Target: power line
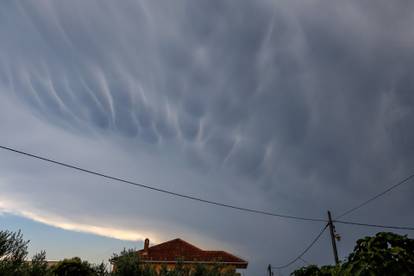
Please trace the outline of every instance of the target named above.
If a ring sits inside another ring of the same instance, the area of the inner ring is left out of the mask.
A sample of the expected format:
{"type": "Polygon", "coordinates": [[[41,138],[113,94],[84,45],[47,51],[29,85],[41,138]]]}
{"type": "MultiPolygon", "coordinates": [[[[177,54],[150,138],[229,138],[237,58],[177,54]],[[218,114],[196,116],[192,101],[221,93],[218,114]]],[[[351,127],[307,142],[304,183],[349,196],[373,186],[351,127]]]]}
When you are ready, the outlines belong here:
{"type": "Polygon", "coordinates": [[[358,205],[346,211],[337,217],[336,219],[339,219],[364,206],[375,200],[380,197],[394,189],[403,184],[414,178],[414,174],[411,175],[407,177],[395,184],[378,194],[372,197],[358,205]]]}
{"type": "Polygon", "coordinates": [[[349,225],[353,225],[369,227],[380,228],[388,229],[405,230],[409,230],[414,231],[414,227],[396,226],[385,225],[373,224],[369,224],[357,222],[344,221],[338,220],[334,220],[335,223],[345,224],[349,225]]]}
{"type": "Polygon", "coordinates": [[[306,221],[323,222],[327,222],[327,220],[318,218],[313,218],[297,216],[274,213],[273,212],[260,210],[242,207],[219,202],[206,199],[190,195],[175,192],[151,186],[146,185],[106,174],[101,173],[65,163],[48,158],[26,152],[0,145],[0,149],[10,151],[15,153],[47,162],[51,163],[68,168],[76,170],[89,174],[120,182],[134,186],[170,195],[171,196],[183,198],[190,200],[201,202],[207,204],[228,208],[246,212],[265,215],[274,217],[278,217],[288,219],[306,221]]]}
{"type": "MultiPolygon", "coordinates": [[[[278,266],[273,266],[270,268],[275,269],[282,269],[287,267],[299,260],[302,260],[303,262],[308,264],[302,257],[308,252],[319,239],[327,228],[329,224],[326,224],[319,233],[309,245],[303,250],[301,254],[291,261],[284,265],[278,266]]],[[[369,224],[356,222],[346,221],[335,220],[332,222],[343,224],[361,226],[369,227],[382,228],[388,229],[403,230],[409,230],[414,231],[414,227],[394,226],[387,225],[369,224]]]]}
{"type": "Polygon", "coordinates": [[[272,269],[282,269],[287,267],[291,265],[303,257],[319,239],[327,228],[328,226],[328,224],[326,224],[321,230],[317,236],[314,239],[302,252],[302,253],[291,261],[284,265],[278,266],[272,266],[272,269]]]}

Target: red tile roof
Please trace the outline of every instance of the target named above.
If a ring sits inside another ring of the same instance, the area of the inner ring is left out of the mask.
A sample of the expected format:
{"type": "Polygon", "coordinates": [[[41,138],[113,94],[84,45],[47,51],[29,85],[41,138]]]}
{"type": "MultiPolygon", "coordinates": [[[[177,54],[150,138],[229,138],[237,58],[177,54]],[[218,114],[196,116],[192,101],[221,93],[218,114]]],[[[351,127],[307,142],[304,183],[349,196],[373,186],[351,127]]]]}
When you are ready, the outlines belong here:
{"type": "Polygon", "coordinates": [[[229,253],[222,251],[209,251],[203,250],[187,242],[180,239],[175,239],[148,248],[147,252],[145,249],[137,251],[137,252],[142,262],[152,262],[156,263],[160,262],[165,263],[174,263],[178,261],[185,263],[195,263],[193,262],[202,263],[216,263],[231,264],[238,268],[246,268],[248,264],[246,261],[229,253]]]}

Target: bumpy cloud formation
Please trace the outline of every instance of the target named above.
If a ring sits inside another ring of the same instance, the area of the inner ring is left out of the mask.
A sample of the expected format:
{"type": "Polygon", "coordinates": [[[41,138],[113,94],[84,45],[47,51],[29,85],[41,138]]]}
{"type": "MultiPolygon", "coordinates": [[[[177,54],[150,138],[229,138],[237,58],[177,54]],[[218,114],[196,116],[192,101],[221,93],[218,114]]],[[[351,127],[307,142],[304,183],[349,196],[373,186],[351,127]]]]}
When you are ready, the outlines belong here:
{"type": "MultiPolygon", "coordinates": [[[[370,3],[366,2],[328,3],[320,1],[186,1],[161,3],[150,1],[88,1],[55,2],[51,1],[6,2],[0,12],[0,78],[3,103],[1,114],[15,119],[0,119],[8,133],[1,142],[39,152],[44,152],[100,169],[104,169],[167,188],[244,205],[304,215],[321,216],[328,207],[340,212],[408,174],[414,161],[414,83],[412,75],[414,64],[413,4],[405,1],[370,3]]],[[[41,212],[64,214],[81,226],[83,220],[105,227],[105,222],[97,218],[105,213],[106,219],[128,231],[149,232],[162,236],[174,231],[218,241],[225,241],[255,257],[254,270],[266,263],[287,260],[285,254],[272,252],[274,246],[283,246],[281,241],[266,245],[266,238],[272,238],[273,231],[258,233],[262,241],[251,241],[255,227],[244,225],[247,220],[266,227],[280,227],[276,235],[284,237],[289,224],[236,215],[234,225],[226,223],[234,214],[229,212],[218,218],[216,209],[187,209],[188,204],[156,195],[152,199],[114,188],[113,184],[59,170],[50,173],[47,167],[25,162],[28,169],[22,177],[18,169],[21,165],[17,160],[8,166],[8,196],[23,199],[41,212]],[[35,174],[32,170],[40,170],[48,179],[38,192],[24,196],[14,183],[35,174]],[[80,208],[65,206],[52,199],[63,192],[80,208]],[[124,201],[105,209],[105,194],[115,193],[118,200],[124,201]],[[131,209],[137,201],[141,205],[140,221],[130,222],[135,213],[131,209]],[[92,186],[85,197],[76,193],[85,189],[85,182],[92,186]],[[228,232],[243,227],[239,235],[229,237],[228,232]]],[[[375,210],[391,217],[387,222],[405,223],[410,215],[412,189],[383,200],[355,218],[384,220],[375,210]],[[392,210],[383,207],[386,200],[393,204],[392,210]]],[[[306,242],[312,225],[297,231],[306,242]]],[[[302,244],[292,246],[291,256],[298,251],[302,244]]],[[[321,252],[314,260],[327,262],[321,252]]]]}

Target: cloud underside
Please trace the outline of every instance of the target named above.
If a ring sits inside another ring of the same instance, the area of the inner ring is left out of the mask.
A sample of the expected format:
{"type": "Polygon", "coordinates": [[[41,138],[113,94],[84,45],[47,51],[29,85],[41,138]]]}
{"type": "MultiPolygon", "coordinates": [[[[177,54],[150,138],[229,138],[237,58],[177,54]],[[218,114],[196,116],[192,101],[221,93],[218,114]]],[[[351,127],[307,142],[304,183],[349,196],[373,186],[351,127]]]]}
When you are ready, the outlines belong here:
{"type": "MultiPolygon", "coordinates": [[[[0,94],[1,143],[155,186],[242,206],[319,217],[329,208],[338,212],[355,204],[409,174],[414,160],[414,77],[413,4],[401,0],[390,4],[384,0],[372,5],[368,2],[324,3],[320,1],[266,1],[245,2],[223,1],[159,3],[146,1],[126,1],[122,3],[106,1],[73,1],[66,3],[50,1],[8,2],[0,12],[0,94]]],[[[282,253],[273,251],[272,246],[284,246],[292,235],[300,234],[306,241],[313,226],[294,231],[286,221],[271,221],[181,200],[19,158],[11,154],[2,153],[1,163],[3,167],[1,209],[61,228],[129,240],[141,239],[147,235],[159,240],[184,233],[208,241],[222,242],[258,257],[257,265],[271,255],[273,259],[284,259],[282,253]],[[265,240],[272,237],[272,226],[280,236],[287,235],[282,241],[269,244],[265,240]]],[[[396,223],[407,217],[413,194],[411,188],[386,199],[359,215],[360,219],[380,219],[379,214],[388,214],[396,223]],[[385,207],[392,202],[393,210],[385,207]]],[[[292,254],[300,248],[299,244],[292,247],[292,254]]],[[[315,259],[324,260],[324,252],[315,259]]]]}

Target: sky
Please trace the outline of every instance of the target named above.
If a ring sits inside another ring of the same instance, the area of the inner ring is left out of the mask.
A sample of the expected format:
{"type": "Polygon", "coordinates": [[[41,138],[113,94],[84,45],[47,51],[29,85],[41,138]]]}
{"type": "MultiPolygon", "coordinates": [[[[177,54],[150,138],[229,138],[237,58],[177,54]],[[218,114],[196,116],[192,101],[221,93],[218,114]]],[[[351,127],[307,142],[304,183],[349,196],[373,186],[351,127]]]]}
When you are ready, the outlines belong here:
{"type": "MultiPolygon", "coordinates": [[[[0,11],[0,144],[154,187],[229,204],[297,216],[324,218],[330,209],[334,217],[413,173],[414,166],[414,1],[366,1],[272,0],[147,1],[141,0],[109,1],[110,0],[32,1],[3,1],[0,11]]],[[[125,247],[142,248],[142,239],[149,238],[153,244],[179,237],[203,248],[226,250],[250,261],[245,275],[263,275],[268,264],[283,265],[298,255],[320,231],[324,223],[298,221],[243,212],[174,197],[67,169],[2,150],[0,154],[0,229],[21,230],[31,240],[30,253],[45,249],[50,260],[78,255],[94,262],[105,260],[125,247]]],[[[350,220],[368,223],[412,226],[414,184],[409,182],[346,217],[350,220]]],[[[381,230],[337,224],[336,229],[342,238],[338,245],[340,258],[344,258],[351,252],[356,239],[381,230]]],[[[329,237],[326,233],[303,258],[310,263],[331,264],[333,260],[329,237]]],[[[280,272],[287,274],[304,263],[298,262],[280,272]]],[[[399,231],[412,237],[414,233],[399,231]]]]}

